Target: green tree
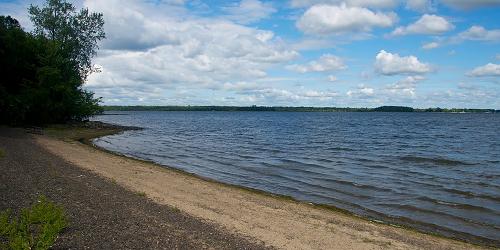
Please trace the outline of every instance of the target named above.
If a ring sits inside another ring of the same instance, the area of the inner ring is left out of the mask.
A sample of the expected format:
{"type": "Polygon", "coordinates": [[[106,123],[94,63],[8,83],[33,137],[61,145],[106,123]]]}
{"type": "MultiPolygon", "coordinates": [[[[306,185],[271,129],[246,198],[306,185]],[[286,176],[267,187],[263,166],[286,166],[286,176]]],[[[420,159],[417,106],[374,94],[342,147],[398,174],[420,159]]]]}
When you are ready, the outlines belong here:
{"type": "Polygon", "coordinates": [[[18,22],[10,17],[0,17],[0,123],[50,123],[85,119],[101,111],[99,104],[100,99],[94,97],[93,93],[82,88],[89,74],[95,71],[92,64],[92,60],[98,49],[98,42],[105,38],[103,16],[99,13],[92,13],[87,9],[83,9],[77,12],[73,6],[64,0],[48,0],[43,7],[30,6],[29,10],[30,16],[35,28],[32,33],[24,32],[18,22]]]}
{"type": "Polygon", "coordinates": [[[78,71],[82,80],[85,80],[88,75],[94,71],[91,60],[96,54],[98,47],[98,41],[105,38],[105,33],[103,29],[104,22],[102,13],[90,13],[88,9],[83,9],[77,12],[71,4],[63,0],[47,0],[46,6],[41,7],[31,5],[29,9],[30,17],[35,27],[34,34],[44,37],[53,43],[55,51],[53,52],[59,53],[65,58],[69,60],[78,71]]]}

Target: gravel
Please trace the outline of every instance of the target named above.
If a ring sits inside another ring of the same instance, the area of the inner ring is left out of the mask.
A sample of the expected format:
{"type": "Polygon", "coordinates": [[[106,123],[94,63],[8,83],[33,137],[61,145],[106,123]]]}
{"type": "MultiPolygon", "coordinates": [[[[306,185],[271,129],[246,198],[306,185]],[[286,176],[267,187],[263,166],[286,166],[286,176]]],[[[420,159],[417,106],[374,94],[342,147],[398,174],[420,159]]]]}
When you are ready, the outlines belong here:
{"type": "Polygon", "coordinates": [[[214,224],[191,216],[171,207],[157,204],[142,195],[130,191],[109,180],[77,167],[50,153],[38,145],[25,130],[0,127],[0,149],[5,153],[0,159],[0,210],[11,209],[17,214],[22,207],[29,207],[40,195],[44,195],[54,202],[63,206],[69,221],[69,226],[65,229],[57,240],[54,249],[205,249],[262,249],[266,248],[262,242],[230,232],[214,224]]]}

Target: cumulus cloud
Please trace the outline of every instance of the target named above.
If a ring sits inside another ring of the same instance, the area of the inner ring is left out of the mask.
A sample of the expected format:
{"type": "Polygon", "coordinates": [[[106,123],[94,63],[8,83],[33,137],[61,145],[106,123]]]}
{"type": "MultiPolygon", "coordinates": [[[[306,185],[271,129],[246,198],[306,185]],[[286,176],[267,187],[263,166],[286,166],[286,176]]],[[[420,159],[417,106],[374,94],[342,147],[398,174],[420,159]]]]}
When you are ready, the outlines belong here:
{"type": "Polygon", "coordinates": [[[271,3],[267,2],[263,2],[258,0],[242,0],[238,3],[230,6],[223,7],[223,10],[229,15],[226,17],[237,22],[246,24],[261,20],[267,18],[271,15],[276,12],[276,10],[271,3]]]}
{"type": "Polygon", "coordinates": [[[350,6],[362,7],[375,8],[391,8],[395,7],[399,4],[399,0],[291,0],[291,6],[296,8],[307,7],[318,4],[325,4],[338,5],[344,3],[350,6]]]}
{"type": "Polygon", "coordinates": [[[422,46],[422,50],[423,49],[429,50],[437,48],[441,45],[437,42],[429,42],[431,43],[427,43],[422,46]]]}
{"type": "Polygon", "coordinates": [[[421,76],[408,76],[393,84],[388,85],[377,88],[367,86],[363,84],[359,85],[356,89],[351,89],[346,92],[346,96],[351,100],[355,100],[360,101],[361,99],[363,104],[370,103],[377,105],[399,104],[404,105],[408,105],[416,101],[418,96],[416,89],[418,83],[425,79],[421,76]]]}
{"type": "Polygon", "coordinates": [[[375,95],[375,91],[373,88],[363,85],[359,85],[357,89],[353,90],[348,90],[346,93],[347,96],[353,98],[351,97],[366,98],[370,98],[374,96],[375,95]]]}
{"type": "Polygon", "coordinates": [[[337,77],[333,75],[329,75],[327,78],[328,81],[330,82],[334,82],[338,81],[338,78],[337,77]]]}
{"type": "Polygon", "coordinates": [[[452,42],[459,42],[467,40],[476,41],[485,41],[496,42],[500,41],[500,29],[490,30],[488,30],[481,26],[473,25],[475,26],[471,26],[468,30],[464,31],[453,37],[451,39],[452,42]]]}
{"type": "Polygon", "coordinates": [[[359,7],[350,7],[344,4],[339,6],[322,4],[310,7],[299,19],[296,24],[297,28],[305,33],[309,34],[324,35],[347,32],[354,32],[358,31],[367,32],[376,27],[391,27],[398,19],[396,14],[392,12],[387,13],[379,12],[374,12],[368,9],[359,7]]]}
{"type": "Polygon", "coordinates": [[[266,88],[262,89],[258,89],[238,92],[237,93],[244,96],[249,101],[257,103],[263,103],[288,104],[291,102],[316,100],[317,101],[326,101],[331,100],[340,95],[336,92],[332,91],[302,90],[296,91],[274,88],[266,88]]]}
{"type": "Polygon", "coordinates": [[[435,7],[432,1],[430,0],[407,0],[406,7],[408,9],[409,9],[420,12],[431,12],[435,11],[435,7]]]}
{"type": "Polygon", "coordinates": [[[399,81],[394,84],[390,85],[385,88],[389,93],[389,94],[401,96],[414,97],[416,96],[416,87],[419,82],[426,79],[424,77],[417,75],[415,76],[408,76],[405,78],[399,81]]]}
{"type": "Polygon", "coordinates": [[[442,3],[453,8],[462,9],[470,9],[482,7],[487,7],[500,6],[500,1],[496,0],[441,0],[442,3]]]}
{"type": "Polygon", "coordinates": [[[488,64],[474,68],[473,70],[467,73],[468,76],[475,77],[496,77],[500,76],[500,64],[498,64],[488,63],[488,64]]]}
{"type": "Polygon", "coordinates": [[[385,75],[410,74],[423,74],[432,71],[430,64],[420,62],[416,56],[410,56],[402,57],[397,54],[393,54],[385,51],[386,50],[382,50],[376,55],[375,66],[375,70],[379,73],[385,75]]]}
{"type": "Polygon", "coordinates": [[[222,89],[225,83],[258,79],[267,76],[267,70],[274,65],[288,62],[299,55],[296,51],[287,49],[281,40],[275,37],[273,32],[244,26],[222,19],[205,19],[187,15],[179,16],[164,15],[165,11],[171,11],[171,7],[161,7],[135,2],[87,0],[84,4],[95,11],[103,12],[106,19],[106,28],[108,38],[103,45],[104,50],[100,51],[94,62],[102,66],[102,72],[89,77],[87,86],[95,90],[97,95],[102,94],[101,90],[108,88],[126,88],[131,91],[137,91],[148,86],[163,89],[186,87],[192,87],[210,89],[222,89]]]}
{"type": "Polygon", "coordinates": [[[313,72],[327,72],[341,70],[346,69],[347,67],[341,58],[330,54],[326,54],[321,56],[318,60],[315,60],[303,65],[296,64],[287,66],[287,69],[295,71],[302,73],[313,72]]]}
{"type": "Polygon", "coordinates": [[[395,29],[391,34],[395,36],[405,35],[412,34],[420,34],[435,35],[444,33],[453,29],[455,26],[445,19],[445,18],[435,15],[424,14],[421,18],[414,23],[409,25],[405,27],[402,26],[395,29]]]}

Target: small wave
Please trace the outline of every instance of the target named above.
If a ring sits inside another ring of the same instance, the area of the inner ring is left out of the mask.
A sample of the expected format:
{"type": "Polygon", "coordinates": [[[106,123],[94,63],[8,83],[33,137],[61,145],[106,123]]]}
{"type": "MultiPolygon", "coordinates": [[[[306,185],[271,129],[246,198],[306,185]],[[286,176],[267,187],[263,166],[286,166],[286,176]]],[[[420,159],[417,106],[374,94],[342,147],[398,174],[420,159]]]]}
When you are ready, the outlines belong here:
{"type": "Polygon", "coordinates": [[[426,157],[408,156],[404,156],[399,158],[401,159],[401,160],[409,162],[422,163],[433,163],[437,165],[453,166],[460,165],[475,165],[472,163],[462,161],[449,159],[443,158],[430,158],[426,157]]]}
{"type": "Polygon", "coordinates": [[[330,147],[325,150],[332,151],[354,151],[354,149],[353,148],[341,147],[330,147]]]}
{"type": "Polygon", "coordinates": [[[497,211],[484,207],[470,204],[460,203],[456,203],[448,201],[444,201],[424,196],[418,198],[419,200],[431,202],[431,203],[443,205],[456,208],[459,209],[469,210],[473,210],[500,215],[500,213],[497,211]]]}
{"type": "Polygon", "coordinates": [[[408,211],[408,215],[409,214],[417,215],[416,214],[420,213],[437,216],[441,218],[447,218],[451,222],[455,222],[468,224],[471,226],[496,227],[494,224],[490,224],[486,222],[478,221],[456,215],[443,211],[433,209],[429,209],[408,204],[383,204],[388,207],[392,207],[402,211],[408,211]]]}
{"type": "Polygon", "coordinates": [[[468,191],[459,190],[451,188],[445,188],[442,190],[444,190],[451,193],[457,194],[471,198],[472,197],[480,198],[485,199],[491,200],[496,202],[500,202],[500,197],[498,196],[492,196],[484,194],[479,194],[468,191]]]}

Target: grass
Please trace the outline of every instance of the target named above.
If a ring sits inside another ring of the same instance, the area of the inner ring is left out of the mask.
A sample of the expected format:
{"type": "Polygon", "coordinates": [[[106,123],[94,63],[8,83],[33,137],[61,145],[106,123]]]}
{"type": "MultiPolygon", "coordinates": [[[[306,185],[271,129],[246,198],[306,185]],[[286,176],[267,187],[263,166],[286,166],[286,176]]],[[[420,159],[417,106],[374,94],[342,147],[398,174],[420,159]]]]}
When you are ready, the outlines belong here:
{"type": "Polygon", "coordinates": [[[91,139],[108,135],[115,134],[122,131],[121,129],[114,128],[96,129],[92,128],[78,127],[66,125],[52,125],[44,129],[44,133],[49,136],[64,140],[73,140],[78,141],[85,142],[91,139]]]}
{"type": "Polygon", "coordinates": [[[23,209],[18,217],[13,217],[10,210],[0,212],[0,249],[49,249],[55,242],[59,234],[67,225],[67,223],[63,208],[53,203],[43,196],[40,196],[37,202],[30,208],[23,209]]]}
{"type": "Polygon", "coordinates": [[[0,159],[4,157],[5,155],[4,151],[1,149],[0,150],[0,159]]]}
{"type": "Polygon", "coordinates": [[[146,192],[140,191],[135,193],[138,193],[136,194],[142,197],[147,197],[147,194],[145,193],[146,192]]]}

